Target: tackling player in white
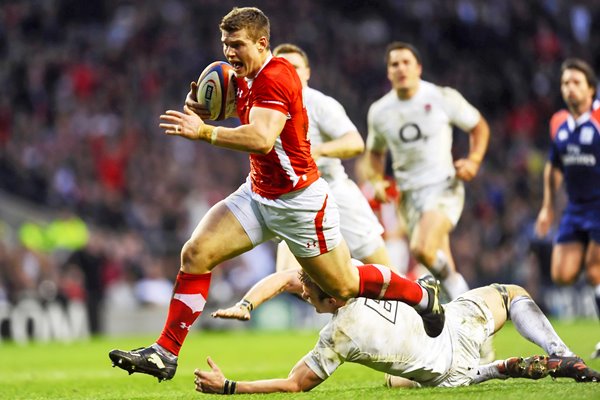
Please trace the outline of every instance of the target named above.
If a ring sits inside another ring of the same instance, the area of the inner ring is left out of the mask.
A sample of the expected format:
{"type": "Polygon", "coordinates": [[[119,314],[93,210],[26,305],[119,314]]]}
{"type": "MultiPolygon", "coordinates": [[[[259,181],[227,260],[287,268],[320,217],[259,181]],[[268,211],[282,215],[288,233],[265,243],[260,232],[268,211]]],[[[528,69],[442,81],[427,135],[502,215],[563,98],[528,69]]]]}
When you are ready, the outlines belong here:
{"type": "Polygon", "coordinates": [[[446,305],[446,324],[441,334],[433,339],[424,332],[419,315],[410,307],[397,301],[382,301],[360,298],[342,301],[328,295],[303,272],[301,272],[304,298],[314,306],[317,312],[333,314],[332,320],[322,329],[318,343],[311,351],[296,363],[287,378],[239,382],[227,379],[216,363],[208,357],[209,370],[195,369],[196,391],[207,393],[235,394],[309,391],[327,379],[345,362],[357,363],[388,374],[388,385],[393,386],[397,377],[408,378],[416,386],[453,387],[470,385],[492,379],[522,378],[539,379],[547,376],[572,378],[579,382],[600,382],[600,373],[591,369],[578,357],[573,354],[557,334],[546,317],[524,289],[516,285],[492,285],[471,290],[446,305]],[[509,318],[522,336],[541,347],[548,355],[530,357],[525,359],[518,357],[495,361],[487,365],[479,365],[479,349],[487,337],[501,328],[509,318]]]}

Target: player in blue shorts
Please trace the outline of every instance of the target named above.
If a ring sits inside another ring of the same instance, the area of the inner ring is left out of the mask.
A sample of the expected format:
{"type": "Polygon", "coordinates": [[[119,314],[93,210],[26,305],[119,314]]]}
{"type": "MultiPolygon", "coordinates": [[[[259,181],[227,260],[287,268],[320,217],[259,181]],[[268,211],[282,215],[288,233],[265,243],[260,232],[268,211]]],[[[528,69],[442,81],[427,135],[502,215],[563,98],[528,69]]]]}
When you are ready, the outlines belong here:
{"type": "MultiPolygon", "coordinates": [[[[593,286],[597,309],[600,316],[600,108],[594,99],[596,94],[597,78],[589,64],[580,59],[571,58],[564,61],[561,67],[561,93],[568,110],[556,111],[550,122],[550,131],[552,142],[549,157],[544,170],[544,182],[543,203],[536,222],[536,233],[544,237],[548,232],[554,219],[555,199],[559,188],[563,182],[568,200],[560,222],[552,253],[551,274],[553,282],[559,285],[570,285],[576,281],[583,267],[589,284],[593,286]]],[[[600,358],[600,342],[592,356],[600,358]]]]}

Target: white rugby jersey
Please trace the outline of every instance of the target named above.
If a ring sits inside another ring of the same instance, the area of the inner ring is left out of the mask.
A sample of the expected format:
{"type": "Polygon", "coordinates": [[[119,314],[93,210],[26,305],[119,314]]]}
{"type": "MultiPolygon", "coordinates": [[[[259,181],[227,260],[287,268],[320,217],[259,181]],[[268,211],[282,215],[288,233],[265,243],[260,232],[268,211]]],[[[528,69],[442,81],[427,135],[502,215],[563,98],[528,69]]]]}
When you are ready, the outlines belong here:
{"type": "MultiPolygon", "coordinates": [[[[303,97],[309,120],[308,135],[311,145],[321,144],[338,138],[350,131],[357,131],[356,127],[349,118],[341,104],[333,98],[315,89],[307,87],[303,89],[303,97]]],[[[316,162],[321,175],[325,180],[330,181],[347,178],[347,175],[340,159],[328,157],[320,157],[316,162]]]]}
{"type": "Polygon", "coordinates": [[[401,190],[410,190],[441,182],[455,176],[451,150],[452,146],[452,126],[456,126],[466,132],[470,131],[480,120],[480,113],[457,91],[448,87],[441,87],[421,80],[418,91],[411,99],[405,100],[399,99],[395,90],[392,90],[371,105],[368,115],[368,126],[367,149],[379,152],[390,150],[394,175],[401,190]]]}
{"type": "Polygon", "coordinates": [[[302,360],[322,379],[327,379],[344,361],[362,364],[376,370],[415,380],[425,386],[435,386],[443,380],[451,367],[453,346],[451,340],[450,329],[444,329],[438,337],[432,338],[425,333],[421,318],[413,308],[401,302],[359,298],[349,300],[345,306],[338,309],[331,321],[321,330],[318,344],[302,360]],[[369,324],[361,324],[356,321],[369,321],[369,324]]]}

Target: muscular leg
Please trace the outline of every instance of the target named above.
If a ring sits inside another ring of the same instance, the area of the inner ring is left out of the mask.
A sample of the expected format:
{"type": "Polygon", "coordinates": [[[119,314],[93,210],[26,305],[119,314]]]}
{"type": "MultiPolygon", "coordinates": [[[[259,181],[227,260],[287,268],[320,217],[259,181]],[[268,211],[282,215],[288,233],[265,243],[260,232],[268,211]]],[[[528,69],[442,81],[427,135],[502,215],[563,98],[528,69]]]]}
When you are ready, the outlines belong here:
{"type": "Polygon", "coordinates": [[[345,300],[356,297],[365,297],[377,299],[398,300],[413,306],[420,312],[427,311],[429,307],[429,296],[425,288],[417,283],[401,277],[387,267],[370,264],[356,267],[352,264],[347,246],[343,240],[339,245],[330,251],[315,257],[297,258],[302,267],[309,275],[322,289],[333,297],[345,300]]]}
{"type": "Polygon", "coordinates": [[[462,275],[456,271],[456,267],[450,249],[449,234],[452,229],[452,225],[445,214],[437,210],[429,210],[424,213],[412,234],[410,244],[411,251],[415,258],[429,269],[441,282],[452,300],[468,290],[468,286],[462,275]]]}
{"type": "Polygon", "coordinates": [[[210,271],[217,265],[252,248],[252,243],[239,222],[222,200],[211,208],[195,229],[190,238],[183,247],[181,257],[181,268],[176,280],[166,322],[163,330],[156,343],[174,355],[178,354],[190,328],[202,312],[207,301],[211,275],[210,271]]]}
{"type": "MultiPolygon", "coordinates": [[[[600,317],[600,244],[594,241],[589,241],[585,263],[586,276],[588,283],[592,286],[594,293],[594,297],[596,305],[596,309],[599,319],[600,317]]],[[[592,354],[592,358],[600,358],[600,343],[599,341],[592,354]]]]}
{"type": "Polygon", "coordinates": [[[181,271],[191,274],[204,274],[210,272],[216,265],[252,249],[253,246],[248,236],[239,222],[222,200],[212,207],[199,223],[188,240],[183,247],[181,257],[181,271]]]}
{"type": "Polygon", "coordinates": [[[600,244],[592,240],[588,245],[585,260],[585,266],[586,276],[588,283],[593,287],[597,310],[598,315],[600,319],[600,244]]]}
{"type": "Polygon", "coordinates": [[[572,284],[576,281],[577,277],[581,270],[584,255],[585,247],[583,243],[575,242],[571,242],[567,243],[558,243],[554,245],[552,253],[551,272],[552,281],[558,285],[568,285],[572,284]]]}
{"type": "MultiPolygon", "coordinates": [[[[367,256],[360,259],[363,263],[368,264],[377,264],[391,267],[393,264],[390,259],[386,246],[378,247],[374,252],[367,256]]],[[[396,271],[396,268],[392,268],[392,269],[396,271]]]]}
{"type": "Polygon", "coordinates": [[[500,292],[492,286],[488,286],[472,290],[468,293],[474,293],[483,298],[493,315],[495,332],[502,328],[507,319],[507,315],[506,304],[508,304],[508,315],[513,322],[518,332],[525,338],[543,348],[548,354],[569,355],[574,355],[560,338],[546,317],[529,295],[522,287],[515,285],[498,285],[505,288],[507,292],[507,303],[504,302],[503,297],[500,292]]]}

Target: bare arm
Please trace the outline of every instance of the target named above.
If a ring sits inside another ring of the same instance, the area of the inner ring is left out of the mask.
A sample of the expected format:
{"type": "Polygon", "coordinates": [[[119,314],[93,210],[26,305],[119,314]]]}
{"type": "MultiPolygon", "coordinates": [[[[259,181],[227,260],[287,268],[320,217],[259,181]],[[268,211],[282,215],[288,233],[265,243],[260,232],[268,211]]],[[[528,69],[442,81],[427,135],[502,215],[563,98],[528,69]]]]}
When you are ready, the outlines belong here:
{"type": "Polygon", "coordinates": [[[249,320],[251,317],[250,311],[284,291],[297,294],[302,294],[302,285],[299,278],[297,269],[276,272],[264,278],[258,282],[243,296],[243,300],[239,302],[231,307],[224,309],[219,309],[210,315],[215,318],[237,319],[242,320],[249,320]]]}
{"type": "Polygon", "coordinates": [[[159,126],[164,130],[164,134],[181,136],[191,140],[203,140],[217,146],[251,153],[266,154],[271,151],[277,138],[283,129],[287,118],[282,112],[260,107],[253,107],[250,112],[249,123],[234,128],[220,127],[207,124],[194,112],[186,105],[183,113],[175,110],[169,110],[159,117],[162,122],[159,126]]]}
{"type": "Polygon", "coordinates": [[[375,198],[376,200],[384,203],[389,201],[386,191],[390,184],[384,177],[385,172],[386,152],[382,153],[371,150],[367,150],[357,167],[361,170],[360,173],[373,185],[375,192],[375,198]]]}
{"type": "Polygon", "coordinates": [[[454,164],[456,171],[456,176],[460,179],[466,181],[472,180],[476,175],[487,150],[490,133],[489,125],[483,116],[482,116],[479,121],[469,133],[470,135],[470,149],[468,157],[456,160],[454,164]]]}
{"type": "MultiPolygon", "coordinates": [[[[251,381],[243,381],[235,382],[235,394],[250,393],[298,392],[308,391],[320,384],[323,380],[319,377],[305,364],[301,359],[293,368],[287,378],[283,379],[274,379],[251,381]]],[[[199,392],[206,393],[223,394],[225,386],[226,379],[217,365],[208,357],[207,362],[211,369],[210,371],[195,370],[195,390],[199,392]]],[[[229,381],[226,387],[231,388],[232,381],[229,381]]]]}
{"type": "Polygon", "coordinates": [[[343,159],[351,158],[360,154],[364,151],[364,141],[358,131],[349,131],[337,139],[331,140],[312,147],[312,155],[315,160],[321,157],[331,157],[343,159]]]}
{"type": "Polygon", "coordinates": [[[543,182],[543,197],[542,206],[538,215],[535,226],[535,233],[541,237],[545,236],[549,231],[554,219],[555,196],[558,189],[562,185],[563,176],[560,170],[552,166],[551,162],[546,162],[544,169],[543,182]]]}

